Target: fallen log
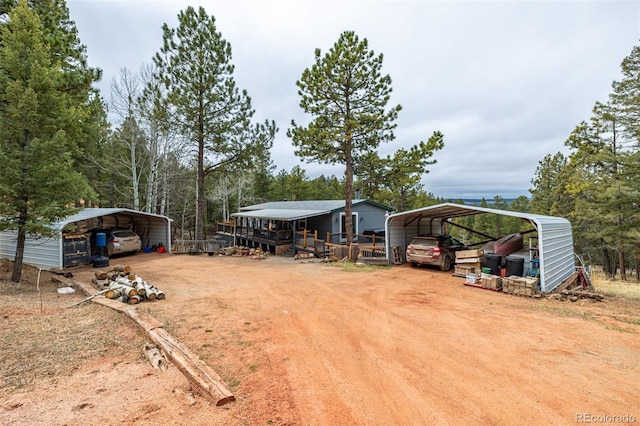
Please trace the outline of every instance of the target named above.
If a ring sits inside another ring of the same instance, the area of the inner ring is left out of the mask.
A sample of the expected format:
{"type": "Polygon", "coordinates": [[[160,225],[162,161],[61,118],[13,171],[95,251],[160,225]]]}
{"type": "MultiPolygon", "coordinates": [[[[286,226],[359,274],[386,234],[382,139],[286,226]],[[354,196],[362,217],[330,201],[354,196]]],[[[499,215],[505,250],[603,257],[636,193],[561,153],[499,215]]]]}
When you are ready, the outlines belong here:
{"type": "MultiPolygon", "coordinates": [[[[177,365],[180,370],[194,387],[217,406],[220,406],[236,400],[234,396],[219,376],[208,366],[195,355],[178,343],[163,327],[162,323],[148,313],[137,311],[135,307],[102,297],[96,297],[91,301],[124,313],[134,321],[138,326],[142,328],[151,341],[162,349],[168,358],[177,365]]],[[[77,283],[85,292],[89,293],[89,288],[83,283],[77,283]]]]}
{"type": "Polygon", "coordinates": [[[157,369],[161,369],[166,370],[168,366],[160,350],[155,346],[151,344],[147,343],[144,350],[146,356],[152,366],[157,369]]]}
{"type": "Polygon", "coordinates": [[[108,299],[115,299],[119,298],[122,294],[123,293],[121,288],[109,288],[105,293],[105,297],[108,299]]]}
{"type": "Polygon", "coordinates": [[[565,296],[570,296],[580,298],[588,298],[599,301],[601,301],[605,298],[601,294],[585,291],[573,290],[569,290],[565,289],[559,293],[565,296]]]}
{"type": "Polygon", "coordinates": [[[157,300],[165,300],[166,298],[166,296],[164,292],[163,291],[156,288],[154,288],[154,290],[156,297],[157,300]]]}
{"type": "Polygon", "coordinates": [[[99,297],[92,300],[92,302],[105,306],[120,312],[125,312],[126,310],[132,308],[127,304],[123,303],[117,299],[110,299],[99,297]]]}
{"type": "Polygon", "coordinates": [[[220,377],[208,366],[194,354],[184,347],[163,328],[159,327],[149,328],[148,322],[145,318],[141,319],[139,313],[132,309],[126,309],[125,314],[131,318],[143,328],[149,338],[155,345],[159,346],[166,355],[183,373],[197,390],[204,396],[214,402],[217,407],[236,400],[234,396],[227,387],[220,377]]]}
{"type": "Polygon", "coordinates": [[[51,275],[51,281],[63,285],[69,285],[70,281],[62,276],[56,275],[51,275]]]}
{"type": "Polygon", "coordinates": [[[137,304],[143,300],[143,296],[142,296],[138,294],[134,294],[130,296],[129,295],[128,302],[130,304],[137,304]]]}
{"type": "Polygon", "coordinates": [[[64,276],[66,278],[72,278],[73,276],[73,274],[71,272],[63,270],[56,268],[51,268],[53,269],[49,269],[48,272],[58,275],[64,276]]]}

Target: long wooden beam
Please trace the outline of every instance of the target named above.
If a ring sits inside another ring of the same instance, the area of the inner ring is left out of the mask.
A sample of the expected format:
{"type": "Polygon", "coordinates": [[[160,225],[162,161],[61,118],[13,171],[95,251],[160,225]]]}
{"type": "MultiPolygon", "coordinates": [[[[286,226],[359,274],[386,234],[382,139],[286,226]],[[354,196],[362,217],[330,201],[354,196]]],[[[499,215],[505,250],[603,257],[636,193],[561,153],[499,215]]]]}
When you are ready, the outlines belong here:
{"type": "MultiPolygon", "coordinates": [[[[205,397],[213,402],[217,407],[236,400],[234,396],[219,375],[214,371],[187,348],[180,343],[163,328],[163,324],[148,313],[142,312],[128,304],[105,298],[102,294],[91,299],[92,302],[103,305],[123,313],[133,320],[145,333],[152,342],[162,349],[171,362],[173,362],[195,388],[205,397]]],[[[80,287],[90,296],[96,291],[87,284],[75,281],[72,283],[80,287]]]]}

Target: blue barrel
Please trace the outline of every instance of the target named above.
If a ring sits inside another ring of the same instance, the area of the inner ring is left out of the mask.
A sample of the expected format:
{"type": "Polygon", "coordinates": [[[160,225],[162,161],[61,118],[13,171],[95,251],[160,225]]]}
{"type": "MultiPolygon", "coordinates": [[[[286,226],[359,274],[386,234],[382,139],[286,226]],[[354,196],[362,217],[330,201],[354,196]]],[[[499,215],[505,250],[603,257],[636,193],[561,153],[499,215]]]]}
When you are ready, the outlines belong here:
{"type": "Polygon", "coordinates": [[[96,247],[105,247],[106,245],[106,233],[97,233],[96,236],[96,247]]]}

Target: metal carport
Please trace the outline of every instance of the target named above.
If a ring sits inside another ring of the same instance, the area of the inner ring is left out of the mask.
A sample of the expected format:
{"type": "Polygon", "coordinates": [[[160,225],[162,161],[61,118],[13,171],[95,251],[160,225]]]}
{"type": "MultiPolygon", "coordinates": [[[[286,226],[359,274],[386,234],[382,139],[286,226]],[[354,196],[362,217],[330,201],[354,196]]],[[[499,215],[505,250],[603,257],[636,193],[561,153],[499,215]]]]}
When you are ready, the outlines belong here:
{"type": "MultiPolygon", "coordinates": [[[[166,248],[167,253],[171,251],[171,219],[165,216],[123,208],[85,208],[74,214],[52,225],[57,234],[52,238],[42,238],[36,239],[27,235],[23,259],[24,264],[31,265],[46,270],[57,268],[62,269],[64,264],[63,237],[63,230],[73,227],[83,229],[125,227],[135,230],[142,238],[143,246],[162,243],[166,248]]],[[[0,258],[15,260],[15,255],[17,236],[17,231],[5,231],[0,233],[0,258]]]]}
{"type": "Polygon", "coordinates": [[[540,290],[544,293],[550,292],[557,287],[575,271],[575,265],[572,229],[570,222],[564,218],[479,207],[450,203],[445,203],[418,209],[393,214],[387,217],[385,225],[386,231],[386,252],[391,253],[391,247],[400,247],[403,254],[412,238],[419,235],[437,235],[442,234],[448,219],[484,213],[490,213],[507,216],[517,217],[527,221],[534,226],[538,234],[538,246],[540,262],[540,290]]]}

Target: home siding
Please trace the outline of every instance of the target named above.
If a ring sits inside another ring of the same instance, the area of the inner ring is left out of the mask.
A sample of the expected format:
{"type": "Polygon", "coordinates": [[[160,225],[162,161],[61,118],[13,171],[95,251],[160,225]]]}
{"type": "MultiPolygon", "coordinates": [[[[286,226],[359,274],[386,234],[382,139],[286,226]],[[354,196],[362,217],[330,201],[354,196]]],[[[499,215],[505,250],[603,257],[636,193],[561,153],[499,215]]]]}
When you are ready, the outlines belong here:
{"type": "Polygon", "coordinates": [[[384,228],[385,224],[385,215],[386,211],[374,205],[363,203],[353,205],[353,211],[358,213],[358,233],[362,234],[365,229],[373,229],[384,228]]]}

